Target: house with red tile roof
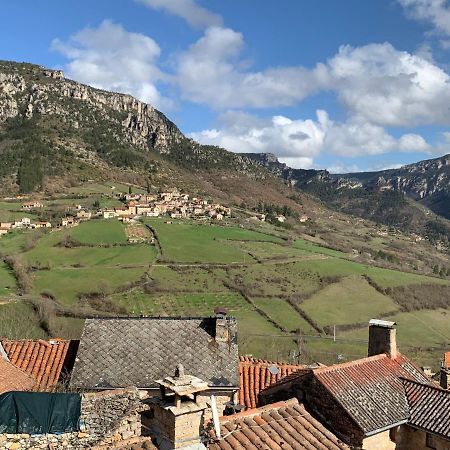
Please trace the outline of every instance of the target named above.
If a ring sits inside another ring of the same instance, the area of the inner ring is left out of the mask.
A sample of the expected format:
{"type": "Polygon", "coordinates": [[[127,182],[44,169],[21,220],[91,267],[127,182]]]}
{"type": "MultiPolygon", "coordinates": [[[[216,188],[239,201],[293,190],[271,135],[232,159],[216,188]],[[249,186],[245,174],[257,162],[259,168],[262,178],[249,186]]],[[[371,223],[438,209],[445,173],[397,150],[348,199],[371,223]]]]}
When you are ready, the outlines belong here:
{"type": "Polygon", "coordinates": [[[73,366],[76,350],[78,346],[78,341],[72,341],[59,339],[43,340],[9,340],[5,339],[0,341],[0,348],[6,356],[11,364],[31,376],[35,381],[37,390],[46,391],[54,389],[59,381],[63,381],[64,376],[70,372],[73,366]]]}
{"type": "Polygon", "coordinates": [[[256,359],[250,356],[241,356],[239,362],[240,385],[239,396],[239,403],[247,408],[255,408],[259,405],[258,398],[260,391],[278,381],[286,376],[305,368],[305,365],[286,364],[288,363],[269,361],[260,359],[256,359]]]}
{"type": "Polygon", "coordinates": [[[220,450],[243,449],[247,450],[272,449],[314,449],[345,450],[350,448],[317,420],[307,411],[303,404],[299,403],[297,399],[291,399],[230,416],[225,416],[220,419],[220,437],[214,430],[210,431],[211,442],[207,447],[212,450],[220,450]]]}
{"type": "Polygon", "coordinates": [[[27,391],[35,389],[36,383],[34,379],[30,376],[10,363],[9,361],[0,355],[0,394],[12,391],[27,391]]]}
{"type": "Polygon", "coordinates": [[[383,321],[371,321],[369,328],[369,357],[328,367],[303,370],[272,385],[260,393],[261,404],[266,404],[295,397],[302,401],[316,418],[345,442],[351,446],[370,448],[394,449],[395,445],[389,431],[408,422],[410,411],[402,379],[406,379],[427,385],[432,383],[419,368],[397,351],[395,323],[383,321]]]}

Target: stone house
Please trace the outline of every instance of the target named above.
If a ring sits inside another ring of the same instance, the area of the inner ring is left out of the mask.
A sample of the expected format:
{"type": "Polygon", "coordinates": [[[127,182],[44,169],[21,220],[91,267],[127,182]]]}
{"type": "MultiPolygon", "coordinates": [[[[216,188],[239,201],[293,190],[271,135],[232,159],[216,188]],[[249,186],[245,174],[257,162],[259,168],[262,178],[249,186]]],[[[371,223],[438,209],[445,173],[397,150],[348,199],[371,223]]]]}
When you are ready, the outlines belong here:
{"type": "Polygon", "coordinates": [[[78,219],[83,220],[87,220],[91,219],[92,214],[91,212],[86,210],[81,209],[77,211],[76,216],[78,219]]]}
{"type": "Polygon", "coordinates": [[[43,206],[43,204],[38,201],[31,201],[27,202],[24,202],[21,207],[25,210],[29,210],[37,208],[42,208],[43,206]]]}
{"type": "Polygon", "coordinates": [[[0,236],[3,235],[7,234],[10,230],[7,228],[0,227],[0,236]]]}
{"type": "Polygon", "coordinates": [[[415,382],[408,379],[402,379],[410,412],[407,424],[401,426],[391,432],[393,439],[396,443],[396,450],[425,450],[429,449],[442,450],[446,450],[450,449],[450,391],[440,388],[415,382]]]}
{"type": "Polygon", "coordinates": [[[0,222],[0,228],[4,229],[8,229],[8,230],[12,228],[13,224],[12,222],[0,222]]]}
{"type": "Polygon", "coordinates": [[[197,318],[144,318],[86,319],[69,386],[84,391],[92,391],[108,389],[118,389],[133,385],[154,395],[159,392],[159,386],[155,381],[174,373],[178,364],[182,364],[188,373],[205,380],[209,388],[202,396],[215,395],[221,412],[228,401],[236,401],[239,387],[237,332],[236,319],[222,315],[216,315],[215,317],[197,318]]]}
{"type": "Polygon", "coordinates": [[[118,217],[118,215],[114,209],[106,209],[102,211],[102,215],[104,219],[107,219],[114,218],[118,217]]]}
{"type": "Polygon", "coordinates": [[[396,443],[391,431],[408,422],[410,411],[402,379],[411,380],[428,386],[431,382],[419,368],[397,351],[395,322],[372,320],[369,325],[369,340],[368,357],[332,366],[300,371],[263,390],[260,394],[260,402],[264,404],[296,397],[326,426],[351,447],[366,449],[378,449],[382,450],[395,449],[396,443]]]}

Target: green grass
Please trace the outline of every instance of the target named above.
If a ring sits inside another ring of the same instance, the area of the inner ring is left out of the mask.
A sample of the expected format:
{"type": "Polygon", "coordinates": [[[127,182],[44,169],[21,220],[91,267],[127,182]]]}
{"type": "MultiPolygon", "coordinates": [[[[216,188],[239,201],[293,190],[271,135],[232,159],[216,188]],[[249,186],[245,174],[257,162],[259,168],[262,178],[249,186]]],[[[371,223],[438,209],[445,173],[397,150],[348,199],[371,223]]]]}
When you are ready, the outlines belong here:
{"type": "Polygon", "coordinates": [[[17,284],[14,275],[4,262],[0,260],[0,298],[15,292],[17,288],[17,284]]]}
{"type": "Polygon", "coordinates": [[[366,323],[372,318],[379,318],[381,314],[397,311],[398,308],[391,299],[381,294],[372,287],[368,283],[365,279],[358,277],[348,277],[337,283],[334,283],[326,287],[305,301],[301,303],[300,307],[321,326],[338,324],[366,323]]]}
{"type": "Polygon", "coordinates": [[[244,250],[259,259],[271,259],[295,257],[311,256],[311,252],[284,245],[282,245],[272,242],[235,242],[234,245],[244,250]]]}
{"type": "Polygon", "coordinates": [[[346,253],[325,247],[323,247],[305,240],[303,239],[297,239],[293,244],[294,247],[303,251],[322,254],[335,257],[343,257],[348,256],[346,253]]]}
{"type": "Polygon", "coordinates": [[[46,291],[51,292],[56,298],[60,302],[66,305],[72,305],[76,303],[79,294],[83,294],[100,291],[107,287],[110,289],[115,289],[121,286],[137,281],[145,272],[147,268],[128,268],[91,267],[89,268],[43,270],[34,273],[33,289],[34,293],[39,294],[46,291]]]}
{"type": "Polygon", "coordinates": [[[27,238],[27,235],[33,231],[14,231],[0,237],[0,254],[7,254],[18,253],[23,250],[23,247],[27,238]]]}
{"type": "Polygon", "coordinates": [[[227,240],[281,242],[281,239],[273,236],[249,230],[232,227],[226,227],[192,224],[177,222],[170,224],[166,224],[161,220],[149,220],[145,221],[152,226],[155,230],[163,252],[163,258],[170,261],[187,262],[212,263],[237,263],[248,262],[252,260],[248,253],[228,243],[227,240]]]}
{"type": "Polygon", "coordinates": [[[43,329],[39,325],[39,320],[33,308],[30,304],[22,302],[12,302],[5,304],[0,304],[0,337],[3,337],[13,339],[45,339],[48,337],[43,329]]]}
{"type": "Polygon", "coordinates": [[[79,247],[71,248],[48,246],[49,241],[47,238],[43,243],[41,239],[34,249],[24,254],[25,259],[32,265],[36,267],[43,266],[51,268],[77,266],[81,267],[88,266],[116,266],[120,265],[133,266],[147,266],[156,260],[157,253],[155,247],[150,245],[144,245],[122,246],[106,248],[96,247],[79,247]]]}
{"type": "Polygon", "coordinates": [[[71,233],[72,237],[78,241],[85,244],[123,244],[127,243],[124,231],[124,225],[116,219],[111,219],[107,220],[92,220],[81,223],[80,225],[74,228],[71,233]]]}
{"type": "Polygon", "coordinates": [[[299,328],[303,334],[317,333],[312,328],[297,312],[289,303],[283,300],[275,298],[257,298],[253,299],[254,303],[273,319],[277,323],[285,328],[289,332],[293,332],[299,328]]]}

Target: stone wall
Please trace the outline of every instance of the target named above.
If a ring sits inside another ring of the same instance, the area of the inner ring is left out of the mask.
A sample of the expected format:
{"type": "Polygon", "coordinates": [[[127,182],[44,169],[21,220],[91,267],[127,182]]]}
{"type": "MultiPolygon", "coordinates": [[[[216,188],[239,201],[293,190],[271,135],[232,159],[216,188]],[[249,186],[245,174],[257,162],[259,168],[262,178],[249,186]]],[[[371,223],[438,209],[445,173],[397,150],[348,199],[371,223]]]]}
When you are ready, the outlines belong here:
{"type": "Polygon", "coordinates": [[[450,441],[431,435],[428,436],[430,446],[427,445],[427,433],[423,431],[413,428],[407,425],[400,426],[395,434],[396,446],[396,450],[429,450],[432,448],[438,450],[450,450],[450,441]]]}
{"type": "Polygon", "coordinates": [[[391,440],[389,430],[388,430],[366,438],[363,441],[363,450],[393,450],[396,448],[396,444],[391,440]]]}
{"type": "Polygon", "coordinates": [[[95,445],[105,445],[112,449],[115,443],[141,436],[141,414],[147,407],[141,402],[142,394],[136,389],[105,391],[98,393],[82,394],[80,425],[80,432],[50,435],[6,434],[0,434],[0,449],[18,450],[25,449],[72,449],[76,450],[90,448],[95,445]]]}

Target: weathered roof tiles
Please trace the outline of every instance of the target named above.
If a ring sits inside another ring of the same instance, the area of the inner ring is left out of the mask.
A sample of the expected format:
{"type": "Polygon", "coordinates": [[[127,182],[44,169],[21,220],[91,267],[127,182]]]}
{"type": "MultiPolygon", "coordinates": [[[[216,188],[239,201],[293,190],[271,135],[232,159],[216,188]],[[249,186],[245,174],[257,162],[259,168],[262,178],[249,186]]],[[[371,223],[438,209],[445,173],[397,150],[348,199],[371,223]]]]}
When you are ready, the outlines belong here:
{"type": "Polygon", "coordinates": [[[2,340],[0,343],[4,350],[10,362],[15,366],[33,377],[36,381],[39,390],[48,390],[54,387],[60,378],[61,373],[70,354],[70,350],[76,343],[76,341],[72,341],[57,339],[47,341],[43,340],[2,340]]]}
{"type": "Polygon", "coordinates": [[[232,450],[236,449],[257,450],[263,449],[272,450],[288,450],[307,449],[338,450],[350,448],[309,414],[303,405],[299,403],[296,398],[259,408],[251,410],[238,414],[221,418],[221,439],[217,439],[214,431],[209,432],[213,442],[208,447],[212,450],[232,450]]]}
{"type": "Polygon", "coordinates": [[[239,399],[239,403],[248,408],[254,408],[258,406],[258,396],[260,391],[292,373],[305,368],[301,365],[294,365],[283,363],[257,359],[247,356],[241,356],[239,364],[240,382],[239,399]]]}
{"type": "Polygon", "coordinates": [[[235,319],[227,318],[220,322],[226,328],[225,337],[216,337],[218,320],[214,317],[204,318],[128,318],[106,319],[86,319],[85,325],[71,379],[71,386],[84,389],[96,389],[135,386],[139,388],[157,388],[155,381],[173,374],[178,364],[182,364],[188,374],[201,378],[211,387],[237,388],[239,383],[238,370],[238,351],[235,319]]]}

